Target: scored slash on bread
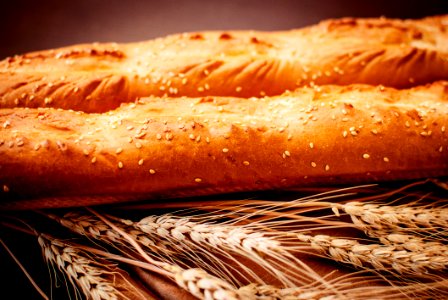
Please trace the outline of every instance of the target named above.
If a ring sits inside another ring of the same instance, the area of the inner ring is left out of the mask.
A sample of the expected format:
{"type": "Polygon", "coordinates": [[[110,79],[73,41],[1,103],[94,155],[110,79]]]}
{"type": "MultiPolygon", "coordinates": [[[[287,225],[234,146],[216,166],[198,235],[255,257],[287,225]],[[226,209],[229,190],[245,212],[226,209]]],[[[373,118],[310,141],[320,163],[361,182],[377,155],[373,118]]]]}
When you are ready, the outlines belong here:
{"type": "Polygon", "coordinates": [[[309,185],[383,181],[448,175],[448,81],[439,82],[404,90],[364,85],[305,87],[273,97],[255,98],[216,97],[186,98],[143,98],[114,110],[99,114],[49,108],[17,108],[0,110],[1,137],[0,144],[0,183],[4,185],[3,198],[79,196],[121,196],[164,197],[187,196],[309,185]]]}
{"type": "Polygon", "coordinates": [[[137,97],[154,96],[179,96],[200,97],[209,95],[243,97],[277,95],[300,86],[312,85],[361,83],[402,88],[448,79],[448,15],[417,20],[373,19],[345,19],[324,21],[317,25],[297,30],[273,32],[241,31],[190,33],[170,36],[140,43],[120,44],[86,44],[51,50],[35,52],[9,58],[0,62],[0,107],[53,107],[90,112],[103,112],[116,108],[123,102],[133,102],[137,97]]]}

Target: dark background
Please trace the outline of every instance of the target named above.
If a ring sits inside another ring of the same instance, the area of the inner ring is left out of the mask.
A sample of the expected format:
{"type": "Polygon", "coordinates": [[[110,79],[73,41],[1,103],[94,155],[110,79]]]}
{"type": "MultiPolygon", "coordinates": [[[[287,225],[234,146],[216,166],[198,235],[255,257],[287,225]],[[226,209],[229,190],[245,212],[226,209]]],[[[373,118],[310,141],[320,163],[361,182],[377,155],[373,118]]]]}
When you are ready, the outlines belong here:
{"type": "Polygon", "coordinates": [[[448,13],[448,0],[395,1],[391,0],[325,0],[321,1],[311,0],[255,0],[219,1],[191,0],[187,1],[163,0],[82,0],[78,1],[44,0],[0,0],[0,58],[30,51],[51,48],[78,43],[99,41],[104,42],[108,41],[123,42],[138,41],[179,32],[213,29],[247,29],[272,30],[296,28],[315,23],[323,19],[348,16],[361,17],[375,17],[382,16],[402,18],[417,18],[437,14],[448,13]]]}
{"type": "MultiPolygon", "coordinates": [[[[383,16],[397,18],[418,18],[438,14],[448,14],[448,0],[395,1],[391,0],[326,0],[322,1],[304,0],[276,0],[217,1],[193,0],[188,1],[100,0],[61,1],[53,0],[0,0],[0,58],[35,50],[45,49],[78,43],[115,41],[120,42],[139,41],[178,32],[220,29],[240,29],[275,30],[296,28],[316,23],[323,19],[349,16],[358,17],[376,17],[383,16]]],[[[42,258],[35,238],[7,230],[1,230],[0,236],[12,249],[30,271],[36,280],[47,293],[50,289],[49,273],[42,258]]],[[[2,299],[40,299],[23,274],[0,245],[0,269],[3,275],[1,281],[2,299]]],[[[65,299],[65,286],[61,285],[54,292],[54,299],[65,299]]]]}

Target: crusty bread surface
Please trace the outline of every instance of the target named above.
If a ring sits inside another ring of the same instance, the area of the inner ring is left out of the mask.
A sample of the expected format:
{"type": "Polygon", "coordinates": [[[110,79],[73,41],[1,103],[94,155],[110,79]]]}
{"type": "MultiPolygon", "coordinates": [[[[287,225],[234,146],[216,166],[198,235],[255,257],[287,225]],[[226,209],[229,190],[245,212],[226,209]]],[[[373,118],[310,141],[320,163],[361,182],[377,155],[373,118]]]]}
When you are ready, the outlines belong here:
{"type": "Polygon", "coordinates": [[[274,32],[240,31],[191,33],[174,35],[145,42],[126,44],[87,44],[14,56],[0,62],[0,107],[52,107],[92,112],[103,112],[116,108],[123,102],[132,102],[138,97],[167,95],[173,97],[181,96],[200,97],[209,95],[216,96],[246,97],[281,94],[286,90],[293,90],[300,86],[310,85],[362,83],[402,88],[448,79],[448,16],[437,16],[419,20],[369,19],[355,19],[351,18],[324,21],[317,25],[297,30],[274,32]]]}
{"type": "Polygon", "coordinates": [[[109,112],[97,114],[50,108],[17,108],[0,110],[0,183],[3,187],[0,196],[5,199],[56,196],[141,195],[145,197],[194,195],[288,187],[299,185],[368,182],[448,175],[448,82],[442,81],[424,86],[402,90],[364,85],[306,87],[274,97],[252,98],[219,97],[179,98],[144,98],[109,112]]]}

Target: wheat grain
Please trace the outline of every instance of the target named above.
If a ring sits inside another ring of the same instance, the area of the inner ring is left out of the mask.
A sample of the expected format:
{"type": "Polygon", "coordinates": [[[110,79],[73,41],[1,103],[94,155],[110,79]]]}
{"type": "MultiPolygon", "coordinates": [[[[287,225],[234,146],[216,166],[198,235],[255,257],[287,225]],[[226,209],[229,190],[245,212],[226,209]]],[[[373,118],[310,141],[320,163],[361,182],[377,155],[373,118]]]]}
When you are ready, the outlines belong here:
{"type": "Polygon", "coordinates": [[[396,233],[390,234],[384,233],[386,234],[377,233],[378,238],[382,244],[387,245],[392,245],[398,250],[405,250],[413,252],[419,252],[424,251],[428,255],[435,255],[443,253],[448,249],[446,245],[440,242],[434,241],[429,241],[424,238],[417,236],[405,234],[396,233]]]}
{"type": "Polygon", "coordinates": [[[233,286],[226,282],[216,277],[212,276],[205,271],[201,269],[194,268],[185,270],[179,269],[175,273],[174,279],[178,285],[188,291],[193,295],[201,299],[228,300],[232,300],[241,299],[233,286]]]}
{"type": "Polygon", "coordinates": [[[243,299],[271,300],[292,300],[296,299],[299,300],[303,299],[312,300],[329,300],[340,299],[340,297],[332,291],[327,289],[321,288],[308,288],[308,289],[299,287],[287,288],[282,289],[271,285],[263,285],[249,284],[249,285],[239,288],[238,291],[239,296],[243,299]]]}

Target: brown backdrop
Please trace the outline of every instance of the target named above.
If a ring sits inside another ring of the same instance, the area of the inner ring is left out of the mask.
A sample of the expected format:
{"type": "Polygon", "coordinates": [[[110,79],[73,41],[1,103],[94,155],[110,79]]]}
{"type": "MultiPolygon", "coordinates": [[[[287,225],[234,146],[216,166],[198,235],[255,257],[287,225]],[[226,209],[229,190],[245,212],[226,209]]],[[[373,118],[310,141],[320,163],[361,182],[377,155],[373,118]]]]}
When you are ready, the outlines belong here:
{"type": "Polygon", "coordinates": [[[395,1],[391,0],[271,0],[239,0],[235,1],[191,0],[187,1],[163,0],[83,0],[75,1],[49,0],[0,0],[0,58],[30,51],[57,47],[81,42],[108,41],[125,42],[143,40],[172,33],[211,29],[248,29],[271,30],[295,28],[315,23],[326,18],[349,16],[366,17],[377,17],[383,15],[389,17],[414,18],[443,13],[448,13],[448,1],[442,0],[395,1]]]}

